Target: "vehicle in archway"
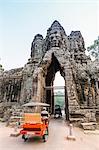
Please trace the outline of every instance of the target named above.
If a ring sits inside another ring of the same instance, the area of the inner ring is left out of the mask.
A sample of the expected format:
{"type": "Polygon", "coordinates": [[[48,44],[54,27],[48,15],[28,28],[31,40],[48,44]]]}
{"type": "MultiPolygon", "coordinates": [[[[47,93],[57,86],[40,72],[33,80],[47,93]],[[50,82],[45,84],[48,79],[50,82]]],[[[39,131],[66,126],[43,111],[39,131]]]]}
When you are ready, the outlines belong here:
{"type": "Polygon", "coordinates": [[[62,117],[62,113],[60,105],[55,105],[54,118],[61,118],[62,117]]]}

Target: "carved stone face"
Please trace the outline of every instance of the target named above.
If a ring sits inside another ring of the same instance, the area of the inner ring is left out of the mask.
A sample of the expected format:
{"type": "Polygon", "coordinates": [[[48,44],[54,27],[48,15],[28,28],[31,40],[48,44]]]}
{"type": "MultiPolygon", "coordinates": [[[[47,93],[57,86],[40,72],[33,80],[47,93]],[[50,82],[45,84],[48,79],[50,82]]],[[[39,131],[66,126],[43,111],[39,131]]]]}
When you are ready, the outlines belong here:
{"type": "Polygon", "coordinates": [[[35,50],[35,51],[37,54],[40,53],[41,49],[42,51],[42,40],[41,39],[37,39],[39,40],[35,41],[35,46],[34,44],[35,50]]]}
{"type": "Polygon", "coordinates": [[[62,39],[61,35],[59,31],[55,31],[51,32],[51,33],[49,37],[50,45],[50,47],[60,47],[60,42],[61,44],[62,39]]]}

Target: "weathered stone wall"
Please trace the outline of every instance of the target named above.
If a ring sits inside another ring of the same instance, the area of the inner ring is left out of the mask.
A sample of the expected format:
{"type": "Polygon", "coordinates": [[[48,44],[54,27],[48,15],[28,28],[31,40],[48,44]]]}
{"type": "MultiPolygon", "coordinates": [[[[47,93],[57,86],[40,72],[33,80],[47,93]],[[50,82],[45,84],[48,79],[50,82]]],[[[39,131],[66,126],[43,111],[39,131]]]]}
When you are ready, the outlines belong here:
{"type": "Polygon", "coordinates": [[[20,69],[13,69],[9,71],[3,72],[2,73],[0,77],[0,102],[18,102],[20,99],[21,86],[22,78],[22,68],[18,68],[20,69]]]}

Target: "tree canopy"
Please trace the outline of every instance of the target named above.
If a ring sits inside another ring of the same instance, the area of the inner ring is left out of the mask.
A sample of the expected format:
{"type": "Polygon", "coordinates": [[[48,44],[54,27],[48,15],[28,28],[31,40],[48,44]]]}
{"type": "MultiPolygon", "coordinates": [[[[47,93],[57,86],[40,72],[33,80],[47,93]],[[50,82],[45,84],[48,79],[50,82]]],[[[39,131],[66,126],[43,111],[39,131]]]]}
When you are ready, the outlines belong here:
{"type": "Polygon", "coordinates": [[[88,52],[91,58],[95,60],[95,59],[99,59],[99,37],[98,35],[98,39],[95,40],[93,45],[89,46],[87,49],[88,52]]]}

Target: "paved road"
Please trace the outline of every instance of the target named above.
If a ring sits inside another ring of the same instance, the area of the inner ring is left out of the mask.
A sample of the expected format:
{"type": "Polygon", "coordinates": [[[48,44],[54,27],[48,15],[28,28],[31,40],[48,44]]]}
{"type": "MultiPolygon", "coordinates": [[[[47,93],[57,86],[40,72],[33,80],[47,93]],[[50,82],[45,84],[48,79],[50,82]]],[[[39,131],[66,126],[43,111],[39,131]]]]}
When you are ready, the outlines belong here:
{"type": "Polygon", "coordinates": [[[63,120],[51,120],[49,127],[50,134],[49,135],[48,141],[45,143],[44,144],[41,140],[35,139],[30,139],[29,141],[25,142],[22,140],[21,136],[17,137],[10,137],[10,133],[14,130],[12,128],[6,127],[5,128],[4,124],[0,123],[0,150],[99,150],[99,135],[92,135],[84,134],[83,131],[78,128],[74,128],[74,134],[76,138],[76,141],[68,141],[66,138],[69,132],[68,126],[66,124],[63,120]]]}

